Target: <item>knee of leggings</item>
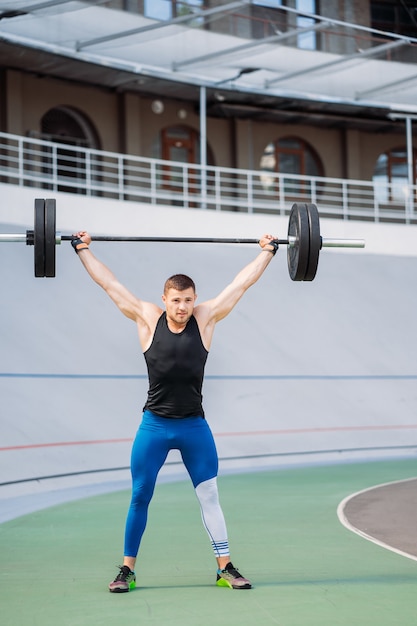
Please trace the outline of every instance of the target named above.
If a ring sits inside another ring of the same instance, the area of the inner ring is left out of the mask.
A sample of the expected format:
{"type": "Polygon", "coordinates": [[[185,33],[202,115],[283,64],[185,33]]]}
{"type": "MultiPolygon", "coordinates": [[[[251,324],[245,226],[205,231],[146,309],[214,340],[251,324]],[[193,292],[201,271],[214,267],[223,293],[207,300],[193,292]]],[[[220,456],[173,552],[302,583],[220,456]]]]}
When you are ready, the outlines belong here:
{"type": "Polygon", "coordinates": [[[153,495],[154,490],[145,486],[141,484],[136,486],[134,485],[132,489],[131,500],[131,507],[136,507],[145,506],[149,505],[153,495]]]}
{"type": "Polygon", "coordinates": [[[206,481],[201,482],[195,489],[197,496],[201,504],[202,502],[208,503],[217,504],[219,500],[219,497],[216,478],[213,478],[206,481]]]}

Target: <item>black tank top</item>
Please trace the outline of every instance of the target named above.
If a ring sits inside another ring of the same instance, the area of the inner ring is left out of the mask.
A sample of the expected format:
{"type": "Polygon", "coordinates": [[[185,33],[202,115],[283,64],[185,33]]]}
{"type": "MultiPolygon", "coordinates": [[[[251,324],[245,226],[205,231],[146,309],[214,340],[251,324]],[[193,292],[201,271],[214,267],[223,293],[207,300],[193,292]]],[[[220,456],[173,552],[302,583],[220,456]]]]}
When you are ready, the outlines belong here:
{"type": "Polygon", "coordinates": [[[205,365],[208,353],[203,344],[195,316],[191,317],[183,331],[177,334],[170,331],[167,324],[165,311],[158,320],[153,339],[151,345],[144,355],[148,370],[149,386],[147,401],[144,408],[151,411],[159,416],[173,418],[181,418],[200,415],[204,417],[202,402],[202,389],[205,365]]]}

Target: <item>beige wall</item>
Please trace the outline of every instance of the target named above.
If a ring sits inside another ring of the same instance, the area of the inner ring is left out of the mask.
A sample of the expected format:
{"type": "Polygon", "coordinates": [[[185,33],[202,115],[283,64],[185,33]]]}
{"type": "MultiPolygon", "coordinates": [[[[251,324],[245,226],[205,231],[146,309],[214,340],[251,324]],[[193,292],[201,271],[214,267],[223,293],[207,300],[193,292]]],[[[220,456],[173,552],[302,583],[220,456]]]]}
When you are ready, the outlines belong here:
{"type": "MultiPolygon", "coordinates": [[[[200,126],[198,108],[191,103],[178,101],[163,97],[164,110],[159,115],[152,110],[153,99],[132,94],[117,94],[108,90],[25,74],[9,70],[6,75],[7,93],[7,132],[25,136],[31,131],[39,132],[41,118],[51,108],[64,105],[76,108],[90,119],[99,136],[101,149],[149,157],[156,156],[155,147],[161,130],[172,125],[185,124],[199,132],[200,126]],[[180,111],[185,112],[185,118],[179,115],[180,111]]],[[[312,146],[322,161],[326,177],[348,178],[368,180],[372,178],[373,171],[378,155],[392,148],[406,145],[405,133],[392,135],[362,132],[355,130],[326,129],[314,126],[277,124],[228,119],[207,118],[207,140],[213,154],[215,165],[248,169],[258,169],[262,154],[268,143],[286,136],[295,136],[302,139],[312,146]]]]}
{"type": "Polygon", "coordinates": [[[85,114],[90,120],[98,132],[101,142],[101,149],[118,151],[117,99],[114,94],[89,86],[81,86],[61,80],[35,77],[31,75],[10,71],[8,75],[8,132],[21,135],[25,135],[31,131],[39,132],[41,119],[44,114],[53,107],[64,105],[76,108],[85,114]]]}

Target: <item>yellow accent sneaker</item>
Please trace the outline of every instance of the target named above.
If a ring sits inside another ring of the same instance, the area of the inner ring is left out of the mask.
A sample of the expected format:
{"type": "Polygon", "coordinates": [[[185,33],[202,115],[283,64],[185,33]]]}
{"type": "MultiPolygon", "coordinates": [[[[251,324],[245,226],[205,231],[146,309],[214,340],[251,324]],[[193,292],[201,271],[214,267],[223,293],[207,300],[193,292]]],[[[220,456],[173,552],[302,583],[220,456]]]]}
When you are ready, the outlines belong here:
{"type": "Polygon", "coordinates": [[[217,586],[226,587],[233,589],[251,589],[252,587],[251,582],[247,579],[242,576],[239,571],[235,568],[230,561],[223,570],[218,569],[216,582],[217,586]]]}
{"type": "Polygon", "coordinates": [[[119,593],[128,592],[136,587],[136,577],[134,573],[128,566],[124,565],[119,567],[119,572],[114,580],[110,582],[108,587],[110,592],[114,592],[119,593]]]}

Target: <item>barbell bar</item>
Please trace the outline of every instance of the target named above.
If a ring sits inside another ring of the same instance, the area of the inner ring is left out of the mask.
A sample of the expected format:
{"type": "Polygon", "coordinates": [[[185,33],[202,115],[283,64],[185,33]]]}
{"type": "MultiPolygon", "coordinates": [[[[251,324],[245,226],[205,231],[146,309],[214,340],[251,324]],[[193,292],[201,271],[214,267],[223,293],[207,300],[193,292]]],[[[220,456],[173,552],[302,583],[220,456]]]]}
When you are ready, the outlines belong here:
{"type": "MultiPolygon", "coordinates": [[[[320,250],[324,247],[361,248],[365,247],[364,239],[326,239],[321,236],[320,229],[319,213],[315,204],[296,203],[292,206],[289,218],[287,239],[278,239],[279,245],[287,245],[287,261],[290,278],[294,281],[312,281],[315,277],[317,271],[320,250]]],[[[35,277],[55,277],[56,265],[56,246],[60,245],[62,241],[69,241],[73,240],[73,235],[63,235],[56,231],[56,199],[35,199],[34,215],[34,229],[19,234],[0,234],[0,242],[20,242],[34,246],[34,261],[35,277]]],[[[97,236],[91,235],[93,241],[122,242],[162,242],[185,243],[259,244],[259,239],[243,238],[173,237],[151,236],[97,236]]]]}

